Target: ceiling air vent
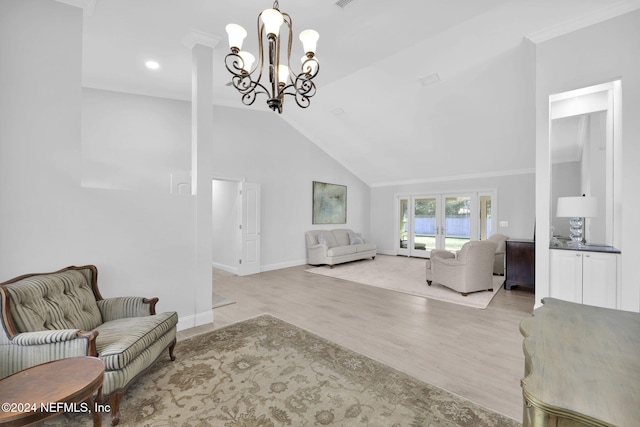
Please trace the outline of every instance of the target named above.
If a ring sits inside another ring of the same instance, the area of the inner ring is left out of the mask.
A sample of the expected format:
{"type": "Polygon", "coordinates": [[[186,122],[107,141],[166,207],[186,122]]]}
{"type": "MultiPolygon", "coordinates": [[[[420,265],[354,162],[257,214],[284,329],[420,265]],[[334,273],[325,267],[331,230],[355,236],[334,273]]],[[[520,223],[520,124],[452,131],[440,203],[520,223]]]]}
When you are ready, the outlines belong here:
{"type": "Polygon", "coordinates": [[[335,4],[339,7],[344,9],[345,8],[357,0],[338,0],[335,4]]]}
{"type": "Polygon", "coordinates": [[[440,76],[436,73],[420,78],[420,83],[421,81],[422,86],[427,86],[436,83],[440,81],[440,76]]]}

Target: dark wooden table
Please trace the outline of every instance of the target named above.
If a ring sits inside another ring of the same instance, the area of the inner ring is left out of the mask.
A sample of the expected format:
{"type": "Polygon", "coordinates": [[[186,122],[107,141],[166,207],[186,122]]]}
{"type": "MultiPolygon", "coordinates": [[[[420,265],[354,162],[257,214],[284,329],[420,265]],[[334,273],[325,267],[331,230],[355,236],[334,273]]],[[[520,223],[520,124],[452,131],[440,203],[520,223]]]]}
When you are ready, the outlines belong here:
{"type": "Polygon", "coordinates": [[[65,411],[92,412],[94,426],[101,426],[101,411],[95,407],[96,403],[91,396],[97,391],[97,401],[102,402],[102,386],[104,375],[104,364],[100,359],[93,357],[73,357],[40,364],[13,374],[0,380],[0,426],[26,426],[53,417],[65,411]]]}
{"type": "Polygon", "coordinates": [[[522,240],[510,239],[506,241],[506,266],[505,289],[510,290],[514,286],[519,286],[535,290],[535,242],[532,240],[522,240]]]}

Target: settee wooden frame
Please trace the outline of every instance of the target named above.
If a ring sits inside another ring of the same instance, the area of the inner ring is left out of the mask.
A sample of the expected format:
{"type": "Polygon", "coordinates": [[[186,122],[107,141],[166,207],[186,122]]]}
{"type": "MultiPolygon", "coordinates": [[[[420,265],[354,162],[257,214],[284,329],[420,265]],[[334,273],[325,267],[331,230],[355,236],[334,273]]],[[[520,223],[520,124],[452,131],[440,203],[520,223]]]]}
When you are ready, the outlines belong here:
{"type": "MultiPolygon", "coordinates": [[[[94,295],[97,301],[104,299],[98,289],[97,280],[98,271],[96,265],[87,265],[83,266],[71,266],[49,273],[35,273],[25,274],[0,283],[0,303],[2,307],[2,317],[5,327],[10,338],[14,337],[20,333],[17,328],[10,312],[10,294],[4,290],[5,285],[8,285],[30,277],[49,274],[62,273],[69,270],[79,270],[90,269],[92,273],[91,286],[94,295]]],[[[122,388],[114,390],[107,395],[102,396],[101,403],[108,399],[111,410],[111,420],[112,426],[116,426],[120,420],[120,403],[129,385],[145,374],[157,361],[164,352],[168,348],[170,360],[174,362],[176,358],[174,352],[177,341],[175,338],[165,349],[160,352],[158,356],[148,367],[137,374],[122,388]]],[[[86,356],[99,357],[96,347],[96,338],[100,333],[96,330],[90,331],[78,331],[77,336],[88,340],[87,352],[86,356]]],[[[150,315],[156,315],[156,305],[159,300],[156,296],[152,298],[144,298],[143,302],[149,305],[150,315]]]]}

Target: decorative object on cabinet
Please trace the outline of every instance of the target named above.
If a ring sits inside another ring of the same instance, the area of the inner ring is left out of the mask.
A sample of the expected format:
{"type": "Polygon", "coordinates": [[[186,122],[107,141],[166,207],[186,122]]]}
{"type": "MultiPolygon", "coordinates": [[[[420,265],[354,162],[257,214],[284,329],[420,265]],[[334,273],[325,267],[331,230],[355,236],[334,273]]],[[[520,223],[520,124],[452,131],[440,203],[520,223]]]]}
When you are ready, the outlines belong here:
{"type": "Polygon", "coordinates": [[[506,259],[506,272],[505,289],[510,290],[515,286],[520,286],[529,288],[535,290],[535,240],[524,240],[510,239],[506,241],[505,255],[506,259]]]}
{"type": "Polygon", "coordinates": [[[585,218],[597,217],[598,213],[597,200],[595,197],[588,197],[583,195],[582,197],[558,197],[556,217],[570,217],[570,236],[573,247],[583,247],[585,244],[584,226],[585,218]]]}
{"type": "Polygon", "coordinates": [[[640,354],[640,342],[637,338],[640,327],[640,314],[636,313],[588,306],[563,301],[552,298],[542,298],[543,306],[534,311],[533,316],[522,320],[520,330],[524,338],[525,372],[521,384],[523,395],[523,427],[556,426],[574,427],[581,426],[628,426],[637,425],[640,415],[638,400],[640,393],[640,358],[634,356],[640,354]]]}
{"type": "Polygon", "coordinates": [[[588,245],[578,251],[570,246],[563,248],[551,248],[550,253],[550,296],[567,301],[609,308],[620,308],[621,299],[619,294],[621,290],[620,257],[620,251],[613,247],[601,245],[588,245]]]}

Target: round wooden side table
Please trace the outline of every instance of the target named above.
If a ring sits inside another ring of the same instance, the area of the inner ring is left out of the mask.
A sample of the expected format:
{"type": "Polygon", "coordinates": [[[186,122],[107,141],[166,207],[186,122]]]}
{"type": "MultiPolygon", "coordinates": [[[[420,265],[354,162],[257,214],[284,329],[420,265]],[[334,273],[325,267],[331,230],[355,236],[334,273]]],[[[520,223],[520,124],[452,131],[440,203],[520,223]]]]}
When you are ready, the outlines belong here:
{"type": "Polygon", "coordinates": [[[26,426],[53,417],[62,412],[92,412],[94,426],[101,426],[101,409],[97,408],[98,402],[102,402],[102,387],[104,375],[104,364],[100,359],[86,356],[62,359],[34,366],[15,373],[0,380],[0,426],[26,426]],[[97,400],[93,401],[92,396],[97,391],[97,400]]]}

